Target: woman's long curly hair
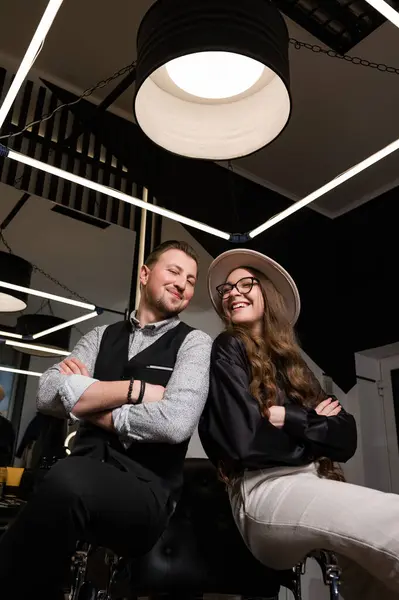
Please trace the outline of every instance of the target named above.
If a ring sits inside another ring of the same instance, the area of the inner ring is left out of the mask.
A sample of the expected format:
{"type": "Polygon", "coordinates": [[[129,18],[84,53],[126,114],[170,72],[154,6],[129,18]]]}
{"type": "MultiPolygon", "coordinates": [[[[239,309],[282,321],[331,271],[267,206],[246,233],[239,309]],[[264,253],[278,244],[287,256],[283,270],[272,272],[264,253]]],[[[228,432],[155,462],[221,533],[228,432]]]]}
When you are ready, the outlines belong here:
{"type": "MultiPolygon", "coordinates": [[[[243,267],[251,272],[261,283],[260,287],[264,302],[264,312],[262,332],[255,336],[247,326],[237,325],[225,318],[226,329],[233,335],[240,339],[245,345],[252,372],[252,380],[250,386],[251,393],[258,402],[263,416],[268,419],[270,406],[278,404],[279,392],[283,392],[296,403],[303,406],[314,408],[329,396],[323,391],[319,382],[307,365],[302,356],[296,339],[294,330],[287,317],[287,312],[282,295],[278,292],[273,283],[261,273],[249,267],[243,267]]],[[[341,481],[345,481],[342,469],[327,458],[319,458],[317,466],[318,476],[341,481]]]]}

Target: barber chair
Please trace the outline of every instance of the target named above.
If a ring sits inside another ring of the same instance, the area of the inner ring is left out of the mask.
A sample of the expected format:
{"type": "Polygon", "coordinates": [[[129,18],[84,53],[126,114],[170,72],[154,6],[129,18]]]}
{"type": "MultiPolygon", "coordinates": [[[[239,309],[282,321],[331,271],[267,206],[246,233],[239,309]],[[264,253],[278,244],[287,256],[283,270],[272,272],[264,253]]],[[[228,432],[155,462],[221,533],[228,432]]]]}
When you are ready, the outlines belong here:
{"type": "MultiPolygon", "coordinates": [[[[207,459],[186,459],[184,471],[184,485],[181,498],[165,532],[148,554],[138,559],[119,558],[110,552],[80,544],[72,564],[72,587],[69,600],[135,600],[139,597],[192,600],[200,598],[205,594],[228,594],[251,598],[277,600],[281,586],[288,588],[296,600],[301,600],[301,576],[305,573],[306,560],[292,569],[284,571],[274,571],[264,566],[254,558],[244,543],[232,517],[229,501],[223,483],[218,479],[217,472],[207,459]]],[[[308,556],[315,559],[321,567],[324,583],[329,587],[331,600],[339,600],[340,569],[333,553],[321,549],[308,556]]]]}

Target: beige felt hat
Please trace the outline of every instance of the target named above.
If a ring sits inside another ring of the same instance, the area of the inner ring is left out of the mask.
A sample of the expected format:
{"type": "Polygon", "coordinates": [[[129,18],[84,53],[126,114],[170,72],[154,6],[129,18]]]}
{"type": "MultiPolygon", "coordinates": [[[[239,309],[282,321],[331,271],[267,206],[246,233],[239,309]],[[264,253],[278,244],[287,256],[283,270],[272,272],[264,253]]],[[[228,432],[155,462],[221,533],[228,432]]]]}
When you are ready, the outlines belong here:
{"type": "Polygon", "coordinates": [[[241,267],[251,267],[257,270],[263,274],[269,279],[284,298],[287,309],[290,322],[293,326],[299,317],[300,309],[300,297],[296,284],[290,275],[282,266],[272,259],[254,250],[238,248],[240,249],[233,249],[223,253],[214,260],[209,267],[207,279],[208,287],[208,292],[215,309],[221,316],[222,312],[221,299],[216,289],[218,285],[225,283],[228,276],[234,269],[241,267]]]}

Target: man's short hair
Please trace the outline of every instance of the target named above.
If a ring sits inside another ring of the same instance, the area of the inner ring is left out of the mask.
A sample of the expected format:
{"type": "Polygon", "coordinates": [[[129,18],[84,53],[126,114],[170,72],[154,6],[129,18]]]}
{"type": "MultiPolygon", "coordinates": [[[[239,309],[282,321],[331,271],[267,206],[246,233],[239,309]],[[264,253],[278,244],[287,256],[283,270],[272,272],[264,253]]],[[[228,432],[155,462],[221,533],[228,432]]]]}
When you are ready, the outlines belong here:
{"type": "Polygon", "coordinates": [[[150,268],[157,262],[162,254],[171,249],[179,250],[183,252],[195,261],[198,268],[199,264],[198,256],[194,249],[185,241],[169,240],[162,243],[155,248],[149,255],[145,261],[145,265],[150,268]]]}

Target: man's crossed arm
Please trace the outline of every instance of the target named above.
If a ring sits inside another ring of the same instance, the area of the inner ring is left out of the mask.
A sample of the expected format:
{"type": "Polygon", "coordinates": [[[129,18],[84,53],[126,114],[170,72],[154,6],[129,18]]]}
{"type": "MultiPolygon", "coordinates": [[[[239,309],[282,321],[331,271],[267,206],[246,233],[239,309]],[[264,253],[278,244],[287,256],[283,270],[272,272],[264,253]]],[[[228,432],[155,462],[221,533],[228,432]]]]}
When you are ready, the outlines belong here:
{"type": "MultiPolygon", "coordinates": [[[[37,406],[40,411],[63,417],[72,415],[80,419],[86,419],[101,427],[115,431],[126,446],[132,441],[178,443],[190,437],[195,429],[203,409],[208,393],[210,356],[212,341],[209,336],[197,329],[189,333],[179,350],[174,369],[166,388],[147,384],[143,402],[137,405],[127,403],[128,397],[129,381],[102,382],[92,379],[102,336],[106,327],[99,327],[90,332],[80,340],[68,360],[47,370],[40,379],[37,406]]],[[[134,382],[132,393],[133,401],[138,398],[140,382],[134,382]]]]}
{"type": "MultiPolygon", "coordinates": [[[[112,415],[112,410],[128,403],[128,397],[130,380],[112,381],[99,381],[91,378],[85,364],[77,358],[73,357],[64,360],[59,365],[60,373],[67,376],[75,375],[79,375],[86,378],[88,386],[75,404],[71,413],[74,417],[87,420],[103,428],[114,431],[112,415]]],[[[143,399],[143,402],[154,402],[162,400],[165,389],[163,386],[146,383],[143,399]]],[[[135,380],[132,387],[131,402],[133,405],[138,400],[140,392],[141,382],[135,380]]],[[[63,385],[68,386],[68,381],[63,385]]]]}

